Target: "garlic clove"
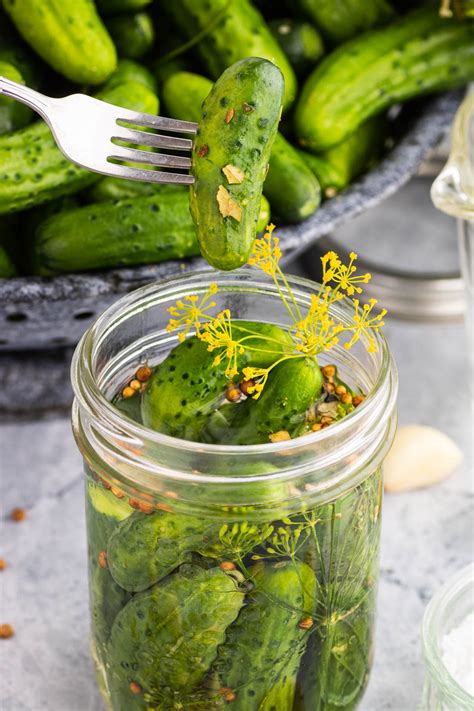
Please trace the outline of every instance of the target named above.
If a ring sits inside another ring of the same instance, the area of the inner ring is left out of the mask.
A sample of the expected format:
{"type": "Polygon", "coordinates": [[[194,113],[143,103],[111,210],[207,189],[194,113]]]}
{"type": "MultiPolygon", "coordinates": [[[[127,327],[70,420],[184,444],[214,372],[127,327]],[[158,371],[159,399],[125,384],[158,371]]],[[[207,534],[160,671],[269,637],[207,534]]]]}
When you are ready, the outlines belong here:
{"type": "Polygon", "coordinates": [[[444,433],[431,427],[419,425],[402,426],[397,431],[392,448],[386,458],[384,464],[384,484],[386,493],[395,493],[430,486],[445,479],[452,474],[464,458],[458,446],[444,433]]]}

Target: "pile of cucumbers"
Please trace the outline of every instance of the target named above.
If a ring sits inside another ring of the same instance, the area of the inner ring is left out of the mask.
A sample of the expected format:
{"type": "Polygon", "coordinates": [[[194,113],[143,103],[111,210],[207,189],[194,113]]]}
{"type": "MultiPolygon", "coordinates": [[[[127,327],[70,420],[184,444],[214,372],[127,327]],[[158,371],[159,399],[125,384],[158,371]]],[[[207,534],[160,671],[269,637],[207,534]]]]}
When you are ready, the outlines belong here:
{"type": "Polygon", "coordinates": [[[191,190],[101,177],[69,163],[57,148],[47,125],[26,107],[0,96],[0,279],[27,274],[48,275],[156,262],[202,254],[216,267],[229,270],[244,264],[256,232],[271,219],[281,225],[303,221],[317,210],[321,200],[334,196],[381,157],[388,135],[387,111],[391,106],[420,95],[465,85],[474,78],[474,30],[469,11],[462,13],[463,2],[453,4],[460,13],[441,18],[437,2],[420,1],[407,13],[402,3],[386,0],[278,0],[172,0],[0,0],[0,74],[55,96],[84,91],[109,102],[140,111],[200,122],[200,130],[193,161],[196,183],[191,190]],[[231,166],[233,178],[228,184],[221,174],[223,166],[231,166]],[[245,180],[234,176],[240,162],[246,165],[245,180]],[[218,177],[224,189],[217,200],[214,188],[218,177]]]}

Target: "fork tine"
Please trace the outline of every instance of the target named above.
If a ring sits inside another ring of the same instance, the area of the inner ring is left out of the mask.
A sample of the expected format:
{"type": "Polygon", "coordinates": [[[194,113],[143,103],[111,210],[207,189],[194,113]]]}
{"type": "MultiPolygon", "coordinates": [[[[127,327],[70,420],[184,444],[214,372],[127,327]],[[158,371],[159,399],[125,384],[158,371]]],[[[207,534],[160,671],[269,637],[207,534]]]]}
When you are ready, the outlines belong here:
{"type": "Polygon", "coordinates": [[[140,145],[150,146],[160,148],[166,148],[178,150],[192,150],[193,140],[189,139],[150,133],[120,126],[120,135],[115,135],[111,138],[140,145]]]}
{"type": "Polygon", "coordinates": [[[189,185],[194,183],[194,177],[187,173],[174,173],[148,169],[140,169],[118,164],[107,163],[107,168],[103,167],[100,172],[108,175],[148,182],[161,183],[171,183],[189,185]]]}
{"type": "Polygon", "coordinates": [[[116,120],[143,126],[150,127],[170,131],[196,134],[198,127],[197,123],[158,116],[141,113],[117,107],[120,114],[116,120]]]}
{"type": "Polygon", "coordinates": [[[112,155],[108,156],[109,161],[111,159],[123,161],[128,161],[166,167],[188,169],[191,165],[191,159],[184,156],[173,155],[161,153],[156,153],[123,147],[117,146],[117,151],[112,155]]]}

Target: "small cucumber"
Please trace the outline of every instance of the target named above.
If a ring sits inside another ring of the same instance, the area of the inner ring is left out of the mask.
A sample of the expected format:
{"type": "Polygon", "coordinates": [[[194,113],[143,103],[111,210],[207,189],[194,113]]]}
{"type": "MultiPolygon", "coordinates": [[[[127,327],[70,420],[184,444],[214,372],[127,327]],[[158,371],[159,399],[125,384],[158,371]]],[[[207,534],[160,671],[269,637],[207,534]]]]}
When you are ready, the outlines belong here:
{"type": "MultiPolygon", "coordinates": [[[[32,115],[32,110],[23,104],[0,94],[0,135],[23,128],[30,122],[32,115]]],[[[20,72],[13,64],[4,61],[0,59],[0,76],[7,78],[21,84],[26,84],[20,72]]]]}
{"type": "Polygon", "coordinates": [[[323,151],[345,140],[369,117],[380,113],[392,105],[416,96],[464,85],[474,78],[474,47],[472,23],[441,19],[436,9],[421,9],[408,14],[398,21],[382,29],[369,32],[344,44],[322,61],[307,80],[300,95],[295,114],[295,131],[301,145],[313,152],[323,151]]]}
{"type": "Polygon", "coordinates": [[[307,410],[320,394],[323,380],[320,368],[314,359],[306,358],[292,358],[282,362],[271,371],[262,393],[258,399],[248,398],[236,407],[236,414],[230,423],[230,427],[223,435],[220,443],[246,445],[251,444],[268,443],[270,434],[282,431],[292,432],[304,419],[307,410]]]}
{"type": "Polygon", "coordinates": [[[44,275],[75,271],[162,262],[169,259],[189,257],[199,253],[193,225],[189,213],[189,203],[187,193],[171,192],[115,202],[96,204],[78,208],[55,215],[39,226],[36,232],[33,245],[37,272],[44,275]]]}
{"type": "Polygon", "coordinates": [[[130,81],[137,82],[142,84],[155,94],[157,91],[157,83],[152,73],[143,65],[130,59],[119,59],[116,70],[110,76],[102,89],[112,89],[120,85],[130,81]]]}
{"type": "Polygon", "coordinates": [[[197,46],[199,54],[211,77],[215,80],[228,67],[239,60],[250,57],[267,59],[279,67],[284,77],[284,108],[288,108],[295,99],[297,87],[295,74],[287,58],[274,38],[260,13],[249,0],[212,0],[174,0],[170,9],[178,26],[191,40],[198,31],[205,31],[205,36],[197,46]]]}
{"type": "Polygon", "coordinates": [[[207,78],[198,74],[185,71],[179,71],[165,78],[162,85],[161,92],[162,99],[167,113],[170,117],[200,123],[202,115],[202,104],[213,88],[213,82],[207,78]]]}
{"type": "MultiPolygon", "coordinates": [[[[0,214],[22,210],[50,201],[62,195],[73,193],[100,180],[100,176],[70,163],[57,147],[48,126],[44,122],[39,121],[18,131],[0,137],[0,214]]],[[[136,82],[130,82],[99,93],[98,98],[119,106],[146,113],[156,113],[158,104],[157,97],[144,86],[136,82]]]]}
{"type": "Polygon", "coordinates": [[[148,591],[137,595],[119,612],[113,625],[109,643],[107,673],[114,711],[127,711],[150,708],[150,704],[145,702],[146,695],[155,696],[156,701],[162,709],[172,709],[178,701],[183,709],[193,707],[183,702],[204,679],[216,656],[219,646],[223,643],[226,630],[236,617],[243,603],[244,595],[238,589],[234,580],[218,568],[205,569],[192,565],[183,565],[180,570],[148,591]]]}
{"type": "Polygon", "coordinates": [[[316,63],[324,53],[324,45],[321,36],[315,27],[309,23],[290,18],[272,20],[268,25],[273,35],[290,61],[293,68],[298,77],[303,77],[307,75],[309,71],[313,69],[316,63]]]}
{"type": "Polygon", "coordinates": [[[395,12],[387,0],[340,0],[336,3],[332,0],[297,0],[296,5],[317,25],[332,44],[338,44],[366,31],[386,24],[395,18],[395,12]]]}
{"type": "MultiPolygon", "coordinates": [[[[277,132],[270,156],[268,173],[266,177],[263,189],[275,213],[285,222],[298,222],[312,214],[320,203],[320,189],[317,181],[305,162],[301,160],[296,151],[281,134],[277,132]]],[[[201,115],[201,106],[213,87],[212,82],[206,78],[190,72],[179,72],[167,78],[162,87],[163,100],[169,116],[199,123],[201,115]]],[[[256,230],[258,232],[265,228],[268,221],[261,227],[260,219],[256,230]]]]}
{"type": "Polygon", "coordinates": [[[221,688],[229,688],[236,696],[225,705],[234,711],[292,711],[295,692],[297,671],[308,640],[308,630],[299,625],[302,619],[316,613],[316,579],[312,569],[300,560],[281,560],[275,563],[260,563],[252,567],[250,571],[255,588],[236,620],[227,631],[225,643],[220,647],[213,671],[221,688]]]}
{"type": "Polygon", "coordinates": [[[247,262],[255,237],[262,190],[272,146],[280,117],[283,88],[283,76],[275,65],[263,59],[251,57],[236,63],[227,69],[217,81],[203,104],[202,118],[194,148],[191,171],[196,181],[190,188],[190,206],[202,254],[212,266],[224,270],[232,270],[247,262]]]}
{"type": "MultiPolygon", "coordinates": [[[[194,336],[175,346],[166,359],[155,368],[144,394],[142,402],[142,421],[148,427],[182,439],[199,441],[202,430],[212,413],[218,408],[224,398],[226,385],[228,381],[221,368],[213,366],[213,355],[207,349],[207,344],[194,336]]],[[[291,347],[291,340],[286,332],[274,325],[255,322],[232,322],[233,333],[238,333],[239,323],[243,327],[272,339],[272,353],[268,353],[268,341],[262,340],[262,351],[247,352],[239,357],[238,364],[240,369],[251,363],[254,367],[266,367],[277,357],[291,347]]],[[[257,335],[250,344],[255,348],[259,346],[259,339],[257,335]]]]}
{"type": "Polygon", "coordinates": [[[355,132],[339,144],[326,150],[318,156],[304,151],[298,151],[301,157],[316,176],[326,197],[331,197],[348,186],[353,179],[373,166],[380,158],[383,152],[385,141],[388,135],[388,124],[384,116],[373,116],[360,125],[355,132]]]}
{"type": "Polygon", "coordinates": [[[60,0],[3,0],[4,8],[10,16],[20,33],[39,55],[57,71],[76,83],[100,84],[115,70],[117,59],[114,45],[96,10],[94,3],[90,0],[75,0],[71,3],[60,0]]]}
{"type": "Polygon", "coordinates": [[[310,168],[301,157],[296,149],[285,139],[281,133],[277,133],[273,146],[270,159],[268,173],[265,180],[263,190],[270,202],[272,213],[276,214],[284,223],[297,223],[305,219],[315,212],[321,201],[321,189],[317,179],[310,168]]]}
{"type": "Polygon", "coordinates": [[[96,0],[96,4],[99,12],[105,16],[129,12],[133,12],[142,9],[152,3],[152,0],[96,0]]]}
{"type": "Polygon", "coordinates": [[[160,511],[149,514],[136,512],[115,528],[108,541],[107,558],[109,569],[115,581],[123,588],[131,592],[138,592],[146,590],[176,569],[180,564],[191,561],[191,553],[208,547],[217,543],[219,527],[216,523],[206,524],[199,518],[188,515],[172,514],[160,511]]]}
{"type": "Polygon", "coordinates": [[[147,12],[141,12],[131,15],[121,15],[110,18],[107,22],[107,27],[114,42],[120,56],[132,59],[138,59],[147,53],[153,45],[154,39],[154,29],[152,20],[150,16],[147,12]]]}

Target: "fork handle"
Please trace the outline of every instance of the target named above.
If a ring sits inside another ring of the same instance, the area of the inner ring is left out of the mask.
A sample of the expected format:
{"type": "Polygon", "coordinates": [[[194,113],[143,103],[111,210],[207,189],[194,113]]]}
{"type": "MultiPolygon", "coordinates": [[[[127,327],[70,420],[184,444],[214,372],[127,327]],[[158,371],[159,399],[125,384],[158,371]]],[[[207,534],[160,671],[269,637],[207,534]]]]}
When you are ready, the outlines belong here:
{"type": "Polygon", "coordinates": [[[53,100],[49,97],[38,92],[22,84],[18,83],[0,75],[0,94],[4,95],[19,101],[25,104],[40,114],[41,116],[46,117],[48,112],[52,107],[53,100]]]}

